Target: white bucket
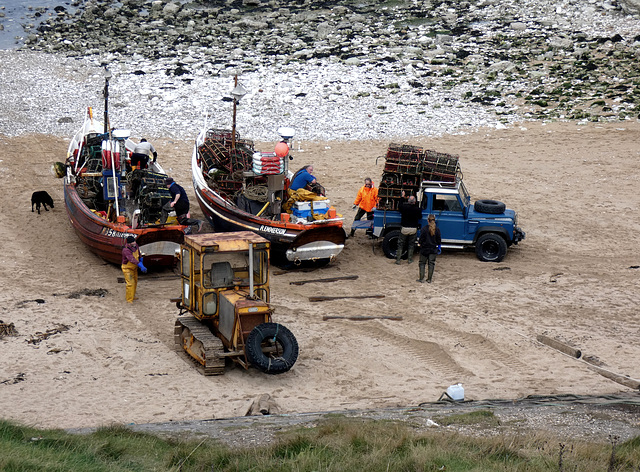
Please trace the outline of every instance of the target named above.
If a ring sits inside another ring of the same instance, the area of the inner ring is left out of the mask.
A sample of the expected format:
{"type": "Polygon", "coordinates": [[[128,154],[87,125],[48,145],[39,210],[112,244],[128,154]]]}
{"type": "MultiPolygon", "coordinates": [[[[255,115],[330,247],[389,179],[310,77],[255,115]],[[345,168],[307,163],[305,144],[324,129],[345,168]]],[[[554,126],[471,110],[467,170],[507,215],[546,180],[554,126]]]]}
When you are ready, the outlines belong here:
{"type": "Polygon", "coordinates": [[[461,383],[458,383],[447,388],[446,392],[449,397],[454,401],[464,401],[464,389],[461,383]]]}

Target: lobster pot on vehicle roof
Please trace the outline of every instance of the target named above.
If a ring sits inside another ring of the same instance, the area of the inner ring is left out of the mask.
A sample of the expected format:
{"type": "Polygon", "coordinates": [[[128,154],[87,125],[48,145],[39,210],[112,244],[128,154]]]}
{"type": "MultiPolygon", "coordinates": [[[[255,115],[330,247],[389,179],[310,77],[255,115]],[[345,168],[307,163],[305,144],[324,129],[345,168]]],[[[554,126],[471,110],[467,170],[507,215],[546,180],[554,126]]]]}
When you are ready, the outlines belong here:
{"type": "Polygon", "coordinates": [[[417,195],[422,215],[418,225],[422,228],[428,227],[428,217],[434,214],[437,225],[441,232],[441,249],[474,249],[479,260],[489,262],[501,262],[506,255],[508,248],[524,239],[526,233],[519,227],[516,211],[506,208],[505,204],[496,200],[481,199],[473,202],[463,182],[458,156],[424,149],[414,146],[390,144],[388,149],[382,180],[378,193],[380,201],[374,211],[372,233],[375,238],[383,238],[382,247],[385,256],[392,259],[405,257],[407,247],[403,249],[403,254],[397,254],[402,227],[402,216],[398,210],[404,191],[405,197],[417,195]]]}
{"type": "Polygon", "coordinates": [[[421,182],[426,181],[455,182],[462,179],[462,172],[460,168],[458,156],[426,149],[410,145],[401,145],[391,143],[388,148],[385,158],[385,165],[378,193],[380,200],[378,207],[382,209],[394,210],[398,209],[404,191],[406,195],[415,195],[419,193],[421,182]]]}

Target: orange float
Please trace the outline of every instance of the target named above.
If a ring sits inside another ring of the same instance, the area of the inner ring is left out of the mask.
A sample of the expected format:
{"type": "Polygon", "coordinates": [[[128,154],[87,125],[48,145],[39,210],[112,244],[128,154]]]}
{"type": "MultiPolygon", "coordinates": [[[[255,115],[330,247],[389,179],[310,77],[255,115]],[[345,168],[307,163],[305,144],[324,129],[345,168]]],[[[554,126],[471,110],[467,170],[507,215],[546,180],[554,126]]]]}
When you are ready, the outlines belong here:
{"type": "Polygon", "coordinates": [[[282,158],[288,155],[289,151],[289,147],[287,143],[283,141],[280,141],[275,147],[275,155],[282,158]]]}

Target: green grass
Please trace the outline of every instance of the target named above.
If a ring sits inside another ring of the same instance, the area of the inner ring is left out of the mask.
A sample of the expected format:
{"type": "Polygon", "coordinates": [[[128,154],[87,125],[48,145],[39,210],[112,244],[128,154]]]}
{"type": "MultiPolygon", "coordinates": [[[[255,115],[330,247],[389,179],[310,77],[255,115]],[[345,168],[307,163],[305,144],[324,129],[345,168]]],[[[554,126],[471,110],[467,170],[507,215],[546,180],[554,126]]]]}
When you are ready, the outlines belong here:
{"type": "MultiPolygon", "coordinates": [[[[516,471],[637,471],[640,463],[640,437],[623,443],[589,443],[555,438],[549,435],[511,435],[494,434],[487,437],[471,436],[448,432],[443,426],[423,431],[419,430],[420,418],[410,422],[378,421],[348,418],[334,415],[323,419],[316,427],[286,430],[270,445],[258,448],[248,447],[240,441],[232,448],[219,444],[213,439],[175,441],[133,432],[123,427],[108,427],[87,435],[74,435],[58,430],[39,430],[0,420],[0,470],[8,472],[29,471],[49,472],[190,471],[342,471],[386,472],[391,471],[516,471]]],[[[448,425],[484,426],[493,431],[498,423],[492,413],[486,411],[447,417],[448,425]]]]}
{"type": "Polygon", "coordinates": [[[435,422],[442,426],[455,425],[453,424],[462,425],[480,424],[488,426],[496,426],[500,423],[491,410],[478,410],[462,414],[454,414],[442,417],[438,416],[434,417],[435,422]]]}

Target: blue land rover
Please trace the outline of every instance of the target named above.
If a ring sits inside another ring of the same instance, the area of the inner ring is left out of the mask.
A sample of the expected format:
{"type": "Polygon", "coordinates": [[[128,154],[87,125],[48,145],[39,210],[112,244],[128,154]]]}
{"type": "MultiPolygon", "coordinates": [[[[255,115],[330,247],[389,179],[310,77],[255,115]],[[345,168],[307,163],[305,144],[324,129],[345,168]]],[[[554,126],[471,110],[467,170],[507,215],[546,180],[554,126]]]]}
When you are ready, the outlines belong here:
{"type": "MultiPolygon", "coordinates": [[[[524,239],[526,233],[518,227],[517,215],[515,211],[506,208],[504,203],[493,200],[477,200],[472,205],[470,196],[461,179],[454,182],[427,181],[421,182],[418,203],[422,210],[421,227],[426,227],[428,214],[434,214],[441,232],[443,249],[462,249],[475,248],[476,255],[481,261],[500,262],[506,255],[508,247],[524,239]]],[[[381,209],[375,209],[373,224],[373,237],[384,237],[382,244],[384,254],[389,258],[396,258],[397,240],[400,233],[400,214],[397,210],[381,209]]]]}

